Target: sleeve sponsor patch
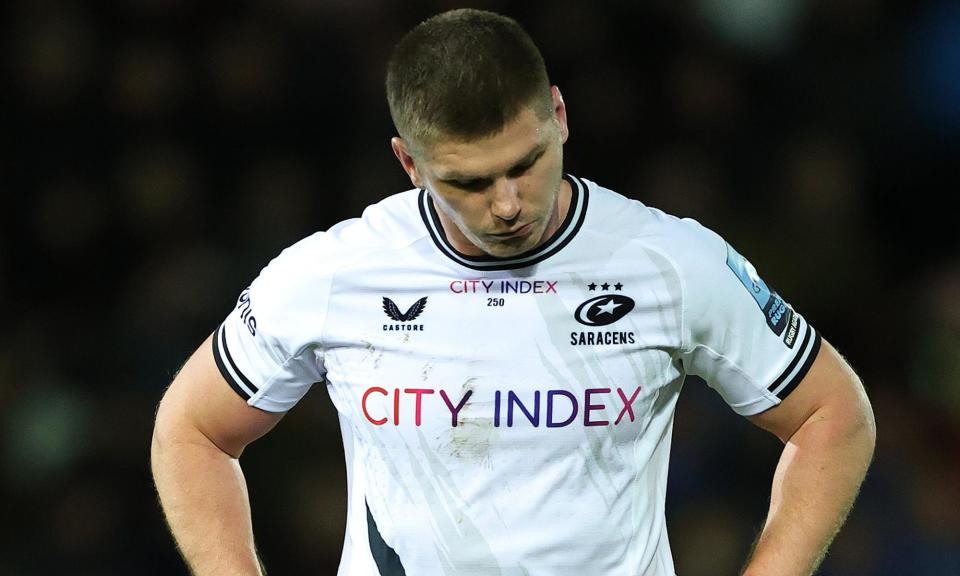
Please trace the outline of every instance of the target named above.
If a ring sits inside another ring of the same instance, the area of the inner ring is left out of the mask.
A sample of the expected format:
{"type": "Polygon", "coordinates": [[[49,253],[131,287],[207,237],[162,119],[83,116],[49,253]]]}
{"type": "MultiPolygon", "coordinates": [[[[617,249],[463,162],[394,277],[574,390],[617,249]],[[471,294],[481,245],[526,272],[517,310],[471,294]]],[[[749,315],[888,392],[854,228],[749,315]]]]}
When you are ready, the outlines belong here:
{"type": "Polygon", "coordinates": [[[784,342],[788,348],[793,349],[799,329],[799,316],[791,309],[789,309],[788,314],[789,319],[788,324],[789,327],[784,335],[784,342]]]}
{"type": "Polygon", "coordinates": [[[792,310],[777,293],[771,290],[759,276],[754,266],[728,243],[726,263],[750,294],[765,315],[767,324],[777,336],[781,336],[794,315],[792,310]]]}

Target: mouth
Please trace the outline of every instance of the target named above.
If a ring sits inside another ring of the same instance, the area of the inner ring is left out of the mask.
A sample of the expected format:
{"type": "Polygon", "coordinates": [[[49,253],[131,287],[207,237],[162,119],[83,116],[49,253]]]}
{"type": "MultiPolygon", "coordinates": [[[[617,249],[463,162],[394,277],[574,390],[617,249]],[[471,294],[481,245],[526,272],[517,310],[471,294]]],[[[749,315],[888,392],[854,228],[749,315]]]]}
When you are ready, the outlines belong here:
{"type": "Polygon", "coordinates": [[[529,222],[509,232],[489,234],[491,236],[500,240],[508,240],[522,237],[528,234],[532,228],[533,222],[529,222]]]}

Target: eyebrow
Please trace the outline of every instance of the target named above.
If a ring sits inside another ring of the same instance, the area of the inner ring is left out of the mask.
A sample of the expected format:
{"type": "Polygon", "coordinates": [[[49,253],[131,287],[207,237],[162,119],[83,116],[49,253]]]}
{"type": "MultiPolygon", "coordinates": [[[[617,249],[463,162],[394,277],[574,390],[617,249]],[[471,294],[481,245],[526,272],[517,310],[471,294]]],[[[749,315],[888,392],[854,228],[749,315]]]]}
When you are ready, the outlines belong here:
{"type": "MultiPolygon", "coordinates": [[[[534,163],[546,150],[549,144],[545,141],[537,144],[535,148],[528,153],[511,167],[506,171],[509,172],[519,167],[534,163]]],[[[440,180],[446,182],[464,182],[493,179],[493,175],[474,175],[457,172],[453,172],[439,177],[440,180]]]]}

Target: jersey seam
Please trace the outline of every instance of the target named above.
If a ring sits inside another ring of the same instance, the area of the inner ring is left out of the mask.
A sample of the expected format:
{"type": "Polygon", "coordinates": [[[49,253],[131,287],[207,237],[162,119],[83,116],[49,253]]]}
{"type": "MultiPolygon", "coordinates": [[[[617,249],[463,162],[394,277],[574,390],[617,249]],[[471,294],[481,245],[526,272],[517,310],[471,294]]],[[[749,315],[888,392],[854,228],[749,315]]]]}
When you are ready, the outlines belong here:
{"type": "MultiPolygon", "coordinates": [[[[754,403],[760,399],[766,399],[779,403],[780,399],[768,391],[765,386],[760,386],[757,380],[752,377],[741,368],[741,366],[728,357],[718,352],[709,346],[702,344],[698,344],[693,349],[700,348],[706,350],[717,358],[721,359],[761,393],[760,397],[754,400],[749,401],[745,403],[739,403],[734,406],[747,405],[754,403]]],[[[691,349],[690,353],[694,352],[691,349]]]]}
{"type": "MultiPolygon", "coordinates": [[[[686,332],[685,328],[687,293],[686,281],[680,271],[680,267],[672,256],[654,244],[641,243],[643,248],[655,252],[662,257],[671,265],[680,285],[680,322],[679,333],[680,345],[678,349],[678,353],[682,354],[686,353],[686,332]]],[[[603,230],[590,230],[589,233],[612,238],[625,239],[631,242],[641,242],[640,236],[629,234],[613,234],[603,230]]],[[[651,210],[651,208],[636,200],[630,199],[630,203],[638,205],[647,210],[651,210]]],[[[581,178],[587,186],[587,181],[581,178]]]]}
{"type": "MultiPolygon", "coordinates": [[[[691,355],[697,347],[707,350],[730,366],[748,382],[758,390],[762,395],[749,403],[754,403],[760,400],[765,399],[776,403],[780,401],[778,397],[759,385],[759,382],[747,374],[742,367],[731,359],[706,345],[698,344],[688,349],[688,344],[686,320],[687,316],[687,283],[676,260],[671,255],[654,244],[644,245],[644,248],[656,253],[666,260],[672,267],[680,285],[680,325],[679,330],[680,346],[677,354],[684,355],[691,355]]],[[[594,233],[611,237],[623,237],[620,235],[616,235],[596,230],[594,233]]],[[[632,236],[631,241],[639,241],[638,237],[632,236]]]]}
{"type": "MultiPolygon", "coordinates": [[[[359,251],[351,256],[354,261],[366,258],[373,254],[385,253],[405,250],[417,243],[422,241],[428,236],[425,231],[401,245],[379,248],[367,248],[359,251]]],[[[337,276],[341,271],[345,267],[352,262],[344,261],[335,266],[329,276],[328,287],[328,296],[326,300],[322,318],[323,326],[320,331],[319,345],[322,350],[326,350],[323,337],[327,327],[326,320],[328,316],[333,285],[337,276]]],[[[297,353],[299,356],[308,345],[304,345],[297,353]]],[[[337,244],[343,244],[345,243],[338,239],[337,244]]]]}
{"type": "MultiPolygon", "coordinates": [[[[328,293],[322,318],[323,326],[320,331],[319,344],[322,350],[325,350],[324,335],[327,329],[327,319],[335,281],[340,272],[352,262],[345,261],[335,266],[329,276],[328,293]]],[[[373,255],[393,252],[405,250],[429,237],[429,236],[425,233],[400,246],[393,246],[386,248],[369,248],[350,256],[354,261],[361,260],[373,255]]],[[[298,352],[303,353],[302,349],[298,352]]]]}
{"type": "MultiPolygon", "coordinates": [[[[413,214],[412,218],[416,223],[421,221],[419,210],[419,198],[421,189],[415,188],[392,195],[369,207],[370,208],[377,207],[390,214],[390,219],[394,221],[404,221],[404,216],[400,215],[395,212],[388,212],[388,208],[384,207],[383,203],[407,194],[412,195],[412,202],[402,199],[406,208],[411,209],[413,214]]],[[[363,247],[359,248],[371,251],[404,249],[430,235],[427,229],[420,230],[421,226],[413,226],[408,229],[413,231],[415,237],[401,245],[392,245],[388,247],[363,247]]],[[[334,234],[333,230],[337,229],[336,233],[349,228],[346,224],[365,224],[365,217],[361,215],[340,222],[326,229],[324,234],[334,234]]],[[[336,242],[341,245],[350,245],[338,238],[336,242]]],[[[377,228],[367,224],[368,228],[375,229],[377,228]]]]}
{"type": "MultiPolygon", "coordinates": [[[[694,345],[692,349],[687,350],[687,346],[690,342],[683,343],[683,339],[685,339],[687,331],[683,321],[686,316],[686,309],[687,303],[686,292],[686,288],[682,274],[680,274],[678,269],[678,275],[681,282],[681,337],[682,339],[681,354],[692,354],[693,350],[699,345],[694,345]]],[[[724,246],[719,256],[725,259],[725,253],[726,247],[724,246]]],[[[718,354],[720,356],[726,359],[740,370],[738,366],[724,356],[718,354]]],[[[705,346],[703,347],[717,354],[715,350],[705,346]]],[[[674,266],[678,266],[675,262],[674,266]]]]}
{"type": "Polygon", "coordinates": [[[251,397],[251,403],[255,398],[258,402],[261,399],[277,405],[285,404],[288,402],[282,402],[269,398],[264,398],[267,391],[271,389],[278,377],[292,361],[301,359],[303,353],[309,346],[309,344],[305,344],[294,354],[286,358],[271,374],[260,387],[259,393],[251,397]]]}
{"type": "MultiPolygon", "coordinates": [[[[737,406],[753,404],[762,399],[766,399],[776,404],[782,401],[778,396],[767,389],[768,384],[763,385],[757,380],[752,377],[736,362],[727,356],[718,352],[709,346],[702,344],[695,344],[691,350],[680,349],[682,354],[692,354],[696,348],[701,348],[707,350],[715,356],[721,359],[738,373],[748,382],[761,393],[760,397],[745,404],[738,404],[737,406]]],[[[686,331],[683,327],[682,321],[685,316],[686,301],[684,280],[682,274],[677,273],[681,283],[681,337],[686,336],[686,331]]],[[[720,246],[719,256],[725,259],[726,257],[727,244],[723,242],[724,246],[720,246]]]]}
{"type": "MultiPolygon", "coordinates": [[[[302,345],[292,353],[286,357],[283,361],[263,383],[258,394],[251,396],[250,402],[263,399],[268,402],[277,403],[276,401],[265,397],[267,392],[275,382],[278,377],[290,363],[293,360],[302,358],[305,351],[313,346],[321,350],[321,363],[325,362],[326,352],[324,335],[327,329],[327,319],[329,311],[333,285],[336,277],[349,262],[345,261],[335,265],[329,276],[327,288],[328,292],[321,318],[322,328],[317,342],[309,342],[302,345]]],[[[373,254],[405,250],[424,239],[428,234],[422,233],[401,245],[382,248],[368,248],[364,250],[360,250],[351,257],[358,260],[373,254]]],[[[340,245],[345,244],[337,238],[335,242],[340,245]]],[[[327,380],[324,372],[322,379],[327,380]]]]}
{"type": "MultiPolygon", "coordinates": [[[[654,245],[643,245],[643,248],[656,253],[663,258],[671,265],[680,285],[680,316],[679,335],[680,345],[676,353],[682,354],[685,353],[686,332],[685,328],[686,308],[686,283],[684,277],[680,272],[680,268],[676,261],[667,253],[654,245]]],[[[615,235],[609,234],[602,234],[613,237],[615,235]]],[[[640,239],[634,237],[633,240],[636,241],[640,239]]]]}
{"type": "MultiPolygon", "coordinates": [[[[321,352],[321,361],[325,363],[326,351],[324,335],[327,330],[327,321],[335,279],[342,269],[347,266],[348,262],[344,261],[334,267],[329,276],[328,291],[321,321],[322,325],[318,345],[321,352]]],[[[355,261],[376,253],[406,250],[429,236],[429,232],[424,230],[408,241],[398,246],[392,246],[385,248],[367,248],[352,256],[355,261]]],[[[413,205],[414,219],[419,221],[419,192],[409,191],[413,198],[413,205]]],[[[297,353],[298,357],[308,345],[304,345],[297,353]]],[[[337,244],[345,244],[341,240],[337,239],[337,244]]],[[[362,216],[358,221],[363,222],[362,216]]]]}

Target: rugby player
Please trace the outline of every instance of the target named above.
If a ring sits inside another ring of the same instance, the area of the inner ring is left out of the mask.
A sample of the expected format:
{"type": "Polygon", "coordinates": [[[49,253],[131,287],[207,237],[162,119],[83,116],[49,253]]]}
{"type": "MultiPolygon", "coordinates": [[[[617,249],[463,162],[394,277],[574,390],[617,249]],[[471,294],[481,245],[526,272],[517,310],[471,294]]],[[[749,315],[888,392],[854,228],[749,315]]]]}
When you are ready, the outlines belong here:
{"type": "Polygon", "coordinates": [[[720,236],[693,220],[676,218],[563,169],[563,146],[569,135],[565,103],[531,38],[510,18],[478,10],[455,10],[435,16],[406,33],[391,57],[385,82],[397,135],[390,144],[414,188],[385,198],[354,218],[307,237],[280,253],[240,295],[233,310],[185,364],[159,404],[152,448],[153,475],[170,528],[193,573],[204,575],[260,575],[246,485],[238,460],[246,446],[270,431],[313,385],[325,387],[339,414],[346,456],[348,515],[339,575],[674,575],[663,511],[675,404],[687,374],[699,375],[739,414],[783,440],[784,448],[772,485],[768,517],[744,573],[751,575],[811,575],[847,515],[872,457],[875,435],[872,411],[860,381],[839,353],[720,236]]]}

